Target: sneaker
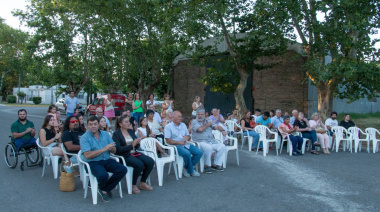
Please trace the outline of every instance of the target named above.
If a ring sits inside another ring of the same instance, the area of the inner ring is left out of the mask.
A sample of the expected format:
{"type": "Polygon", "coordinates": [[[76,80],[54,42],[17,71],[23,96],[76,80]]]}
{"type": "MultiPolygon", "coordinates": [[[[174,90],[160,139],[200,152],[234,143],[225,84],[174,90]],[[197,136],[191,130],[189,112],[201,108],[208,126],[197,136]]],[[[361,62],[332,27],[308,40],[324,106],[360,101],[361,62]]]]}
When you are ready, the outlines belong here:
{"type": "Polygon", "coordinates": [[[186,177],[190,177],[190,175],[185,168],[183,171],[183,176],[186,177]]]}
{"type": "Polygon", "coordinates": [[[204,168],[204,172],[207,174],[212,174],[212,172],[211,167],[208,166],[204,168]]]}
{"type": "Polygon", "coordinates": [[[298,155],[302,156],[303,154],[301,150],[297,150],[298,155]]]}
{"type": "Polygon", "coordinates": [[[98,192],[101,196],[103,201],[106,202],[107,202],[111,201],[110,197],[99,188],[98,187],[98,192]]]}
{"type": "Polygon", "coordinates": [[[196,177],[200,176],[200,175],[197,171],[193,170],[195,171],[190,175],[196,177]]]}
{"type": "Polygon", "coordinates": [[[111,198],[113,197],[113,195],[111,191],[110,191],[108,192],[107,193],[108,197],[111,198]]]}
{"type": "Polygon", "coordinates": [[[291,155],[295,156],[299,156],[297,152],[293,152],[293,154],[291,155]]]}
{"type": "Polygon", "coordinates": [[[224,170],[222,166],[217,166],[216,165],[215,170],[219,172],[223,172],[224,170]]]}

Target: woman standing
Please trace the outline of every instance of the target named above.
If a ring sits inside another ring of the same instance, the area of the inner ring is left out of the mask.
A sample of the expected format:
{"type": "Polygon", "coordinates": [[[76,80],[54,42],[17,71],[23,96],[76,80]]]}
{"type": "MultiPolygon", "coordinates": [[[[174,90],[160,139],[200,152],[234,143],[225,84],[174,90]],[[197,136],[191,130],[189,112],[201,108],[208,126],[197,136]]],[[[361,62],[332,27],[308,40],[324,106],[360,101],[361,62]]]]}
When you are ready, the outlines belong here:
{"type": "Polygon", "coordinates": [[[134,102],[132,103],[133,113],[133,117],[134,117],[136,121],[140,120],[141,117],[143,117],[143,102],[140,98],[140,97],[139,93],[135,93],[134,98],[134,102]]]}
{"type": "Polygon", "coordinates": [[[163,120],[166,116],[167,111],[168,109],[172,109],[173,111],[173,104],[174,100],[170,100],[170,97],[168,93],[165,93],[164,96],[164,102],[162,104],[161,117],[163,120]]]}
{"type": "Polygon", "coordinates": [[[132,107],[133,101],[133,95],[132,93],[128,93],[127,98],[125,100],[125,106],[124,110],[127,111],[129,110],[132,114],[131,115],[133,118],[133,111],[132,113],[133,109],[132,107]]]}
{"type": "Polygon", "coordinates": [[[55,131],[57,131],[59,127],[59,123],[58,122],[56,113],[57,111],[57,107],[54,105],[50,105],[48,109],[48,115],[51,115],[53,117],[54,121],[54,126],[53,124],[55,131]]]}
{"type": "Polygon", "coordinates": [[[196,96],[192,105],[193,113],[192,111],[192,115],[195,119],[196,115],[196,109],[199,107],[204,107],[202,103],[199,101],[201,100],[199,96],[196,96]]]}
{"type": "MultiPolygon", "coordinates": [[[[283,117],[284,123],[282,123],[279,127],[280,134],[281,133],[287,133],[289,134],[289,138],[292,144],[292,148],[293,152],[292,154],[293,156],[297,156],[302,155],[302,150],[303,138],[299,136],[292,135],[296,130],[296,128],[292,128],[294,127],[289,123],[290,121],[290,116],[287,115],[283,117]]],[[[286,135],[282,134],[284,140],[286,137],[286,135]]],[[[291,144],[286,144],[289,145],[291,144]]]]}
{"type": "Polygon", "coordinates": [[[124,115],[116,119],[116,130],[112,137],[115,142],[116,148],[116,154],[124,157],[127,165],[134,168],[133,172],[132,191],[135,194],[139,194],[141,189],[142,190],[152,191],[154,189],[146,183],[148,177],[153,168],[154,164],[153,159],[141,153],[134,152],[139,146],[139,142],[143,139],[139,138],[137,139],[133,130],[130,129],[130,121],[128,116],[124,115]],[[140,185],[137,188],[137,178],[141,175],[140,185]]]}
{"type": "Polygon", "coordinates": [[[322,119],[320,119],[318,113],[313,113],[312,116],[312,120],[309,121],[310,126],[311,130],[315,130],[316,131],[318,140],[322,147],[323,153],[326,154],[330,154],[329,149],[329,138],[325,129],[325,125],[323,123],[322,119]]]}
{"type": "Polygon", "coordinates": [[[114,109],[115,101],[112,97],[110,93],[109,94],[108,92],[107,97],[105,104],[105,109],[104,114],[108,119],[111,125],[112,125],[112,121],[115,116],[115,111],[114,109]]]}
{"type": "MultiPolygon", "coordinates": [[[[258,133],[255,132],[253,128],[251,128],[250,123],[251,113],[250,111],[246,111],[243,116],[243,117],[240,122],[242,128],[244,132],[243,131],[244,136],[247,136],[247,130],[249,134],[249,136],[253,137],[253,140],[252,147],[250,147],[252,151],[256,151],[257,145],[260,137],[258,133]]],[[[259,147],[262,148],[262,147],[263,146],[259,147]]],[[[261,144],[262,146],[262,143],[261,144]]]]}
{"type": "Polygon", "coordinates": [[[146,106],[148,110],[149,106],[150,105],[154,105],[156,109],[158,107],[158,103],[154,100],[154,95],[152,92],[150,95],[149,93],[148,100],[146,102],[146,106]]]}
{"type": "Polygon", "coordinates": [[[47,115],[45,118],[41,128],[39,132],[39,138],[41,143],[43,147],[49,146],[47,147],[53,148],[52,153],[53,155],[58,156],[63,156],[67,163],[68,159],[66,155],[63,151],[61,147],[61,142],[62,144],[61,137],[62,133],[59,131],[58,133],[54,128],[54,117],[51,115],[47,115]]]}

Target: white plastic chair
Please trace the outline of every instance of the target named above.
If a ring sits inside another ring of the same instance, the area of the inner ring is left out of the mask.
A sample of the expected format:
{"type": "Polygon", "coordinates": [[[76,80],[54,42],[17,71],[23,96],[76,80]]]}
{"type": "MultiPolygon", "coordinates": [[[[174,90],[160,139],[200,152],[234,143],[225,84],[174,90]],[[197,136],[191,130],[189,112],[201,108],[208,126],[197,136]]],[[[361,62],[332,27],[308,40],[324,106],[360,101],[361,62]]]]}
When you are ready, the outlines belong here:
{"type": "Polygon", "coordinates": [[[134,168],[130,166],[127,166],[125,160],[123,156],[112,154],[112,156],[118,158],[127,169],[128,170],[126,176],[125,175],[126,179],[126,182],[128,194],[132,194],[132,188],[133,174],[134,168]]]}
{"type": "Polygon", "coordinates": [[[380,139],[375,138],[377,133],[380,137],[380,133],[377,129],[373,128],[367,128],[366,127],[365,132],[369,134],[369,138],[370,142],[372,139],[373,149],[373,153],[379,152],[378,151],[379,149],[380,139]]]}
{"type": "MultiPolygon", "coordinates": [[[[278,134],[279,133],[270,131],[269,128],[263,125],[259,125],[255,127],[255,131],[259,134],[260,137],[257,146],[258,147],[260,146],[260,142],[263,142],[263,156],[267,156],[266,155],[269,151],[269,143],[275,143],[276,147],[276,152],[278,156],[278,144],[277,146],[278,140],[278,134]],[[269,137],[271,137],[270,135],[274,135],[274,138],[272,139],[267,138],[267,132],[269,135],[269,137]]],[[[258,152],[259,148],[257,148],[256,154],[258,154],[258,152]]]]}
{"type": "Polygon", "coordinates": [[[62,143],[61,146],[62,151],[67,155],[71,156],[76,158],[77,162],[75,165],[73,162],[73,166],[79,166],[80,175],[80,179],[82,182],[84,190],[85,188],[87,185],[88,184],[84,184],[83,173],[82,175],[84,167],[80,162],[79,164],[79,159],[77,158],[79,158],[78,154],[66,152],[68,151],[66,149],[64,143],[62,143]]]}
{"type": "MultiPolygon", "coordinates": [[[[242,144],[241,149],[242,151],[245,141],[246,137],[248,141],[248,151],[253,151],[251,150],[253,142],[253,137],[249,135],[249,131],[248,130],[244,130],[244,133],[245,131],[247,135],[245,137],[243,133],[242,134],[243,134],[242,139],[242,144]]],[[[243,132],[243,130],[241,131],[243,132]]]]}
{"type": "MultiPolygon", "coordinates": [[[[237,138],[231,137],[227,135],[226,138],[230,140],[230,145],[225,147],[226,151],[225,152],[225,157],[223,163],[223,168],[226,168],[228,153],[230,151],[234,150],[236,151],[236,155],[237,165],[239,165],[239,161],[238,146],[238,142],[237,138]],[[232,140],[232,144],[231,146],[231,142],[232,140]]],[[[215,139],[219,141],[219,143],[224,144],[223,141],[223,134],[218,130],[213,130],[212,132],[214,136],[215,139]]],[[[204,163],[203,166],[204,168],[204,163]]]]}
{"type": "Polygon", "coordinates": [[[36,142],[38,147],[42,150],[43,154],[43,164],[42,177],[44,177],[44,176],[46,165],[50,165],[50,161],[51,162],[53,170],[54,179],[57,179],[58,177],[59,166],[58,162],[60,157],[61,159],[61,156],[56,156],[52,154],[53,149],[57,146],[55,145],[42,146],[39,137],[36,142]]]}
{"type": "Polygon", "coordinates": [[[367,152],[370,153],[369,146],[370,139],[369,138],[369,133],[364,133],[360,128],[356,127],[350,127],[348,130],[348,131],[351,135],[352,140],[354,141],[355,148],[355,152],[356,154],[359,148],[359,151],[361,151],[362,142],[365,141],[367,142],[367,152]],[[364,137],[366,138],[362,139],[360,137],[360,133],[366,136],[364,137]]]}
{"type": "Polygon", "coordinates": [[[335,126],[332,128],[332,132],[334,132],[335,136],[335,140],[334,140],[332,149],[334,149],[335,146],[336,148],[336,152],[338,152],[340,143],[342,140],[343,144],[343,151],[347,150],[345,149],[350,149],[351,154],[352,152],[352,137],[350,133],[343,127],[339,126],[335,126]],[[345,139],[344,135],[345,133],[346,137],[345,139]]]}
{"type": "Polygon", "coordinates": [[[168,174],[170,174],[171,170],[171,167],[173,163],[173,168],[178,170],[178,178],[182,178],[184,163],[183,157],[182,157],[178,154],[178,150],[176,146],[174,145],[169,144],[165,141],[167,140],[165,138],[164,141],[166,145],[174,148],[175,160],[175,162],[169,164],[168,174]]]}
{"type": "MultiPolygon", "coordinates": [[[[140,147],[144,152],[147,156],[149,156],[155,161],[157,169],[157,171],[159,186],[162,186],[163,182],[163,177],[164,165],[167,163],[175,163],[175,152],[174,148],[169,146],[169,147],[161,145],[155,138],[146,138],[140,141],[140,147]],[[158,158],[156,150],[156,146],[157,144],[161,146],[162,149],[166,149],[169,150],[169,157],[166,157],[158,158]]],[[[177,181],[178,179],[177,169],[175,169],[174,167],[174,169],[177,181]]]]}
{"type": "MultiPolygon", "coordinates": [[[[98,182],[95,176],[93,175],[92,174],[91,169],[88,163],[82,160],[83,154],[80,150],[78,153],[79,164],[80,163],[87,168],[87,173],[84,168],[83,171],[84,171],[83,174],[84,184],[86,185],[84,189],[84,198],[87,198],[88,184],[90,181],[93,204],[97,204],[98,192],[98,182]]],[[[120,197],[123,198],[122,193],[121,181],[118,185],[119,193],[120,197]]],[[[118,160],[118,158],[112,157],[111,158],[116,160],[117,162],[118,160]]],[[[112,176],[112,173],[110,173],[108,174],[112,176]]]]}
{"type": "Polygon", "coordinates": [[[236,135],[236,139],[239,134],[241,137],[242,143],[243,145],[243,138],[244,140],[242,128],[235,122],[231,120],[226,120],[224,124],[227,128],[228,131],[231,135],[231,132],[233,132],[233,136],[234,138],[236,135]],[[237,127],[238,131],[236,133],[235,131],[235,127],[237,127]]]}

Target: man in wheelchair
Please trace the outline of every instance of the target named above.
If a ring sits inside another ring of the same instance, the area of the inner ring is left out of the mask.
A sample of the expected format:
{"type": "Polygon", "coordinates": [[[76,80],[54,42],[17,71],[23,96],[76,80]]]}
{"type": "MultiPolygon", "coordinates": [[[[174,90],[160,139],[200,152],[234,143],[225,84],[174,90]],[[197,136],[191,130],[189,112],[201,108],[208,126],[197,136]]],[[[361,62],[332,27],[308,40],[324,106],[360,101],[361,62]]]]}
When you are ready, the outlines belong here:
{"type": "Polygon", "coordinates": [[[36,143],[36,139],[34,138],[35,134],[34,123],[28,120],[27,119],[27,111],[24,109],[20,109],[18,112],[18,120],[14,122],[11,126],[11,131],[14,138],[14,143],[16,147],[16,151],[19,151],[20,147],[25,146],[23,145],[37,146],[36,143]]]}

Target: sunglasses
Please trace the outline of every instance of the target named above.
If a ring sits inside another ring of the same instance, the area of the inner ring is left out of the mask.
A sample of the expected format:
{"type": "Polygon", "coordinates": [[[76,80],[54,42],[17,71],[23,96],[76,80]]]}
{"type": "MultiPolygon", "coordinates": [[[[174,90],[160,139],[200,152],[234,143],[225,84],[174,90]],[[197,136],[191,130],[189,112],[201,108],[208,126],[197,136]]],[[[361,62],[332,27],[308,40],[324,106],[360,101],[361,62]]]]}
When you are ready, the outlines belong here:
{"type": "Polygon", "coordinates": [[[69,122],[71,123],[78,123],[78,120],[73,120],[71,121],[69,122]]]}

